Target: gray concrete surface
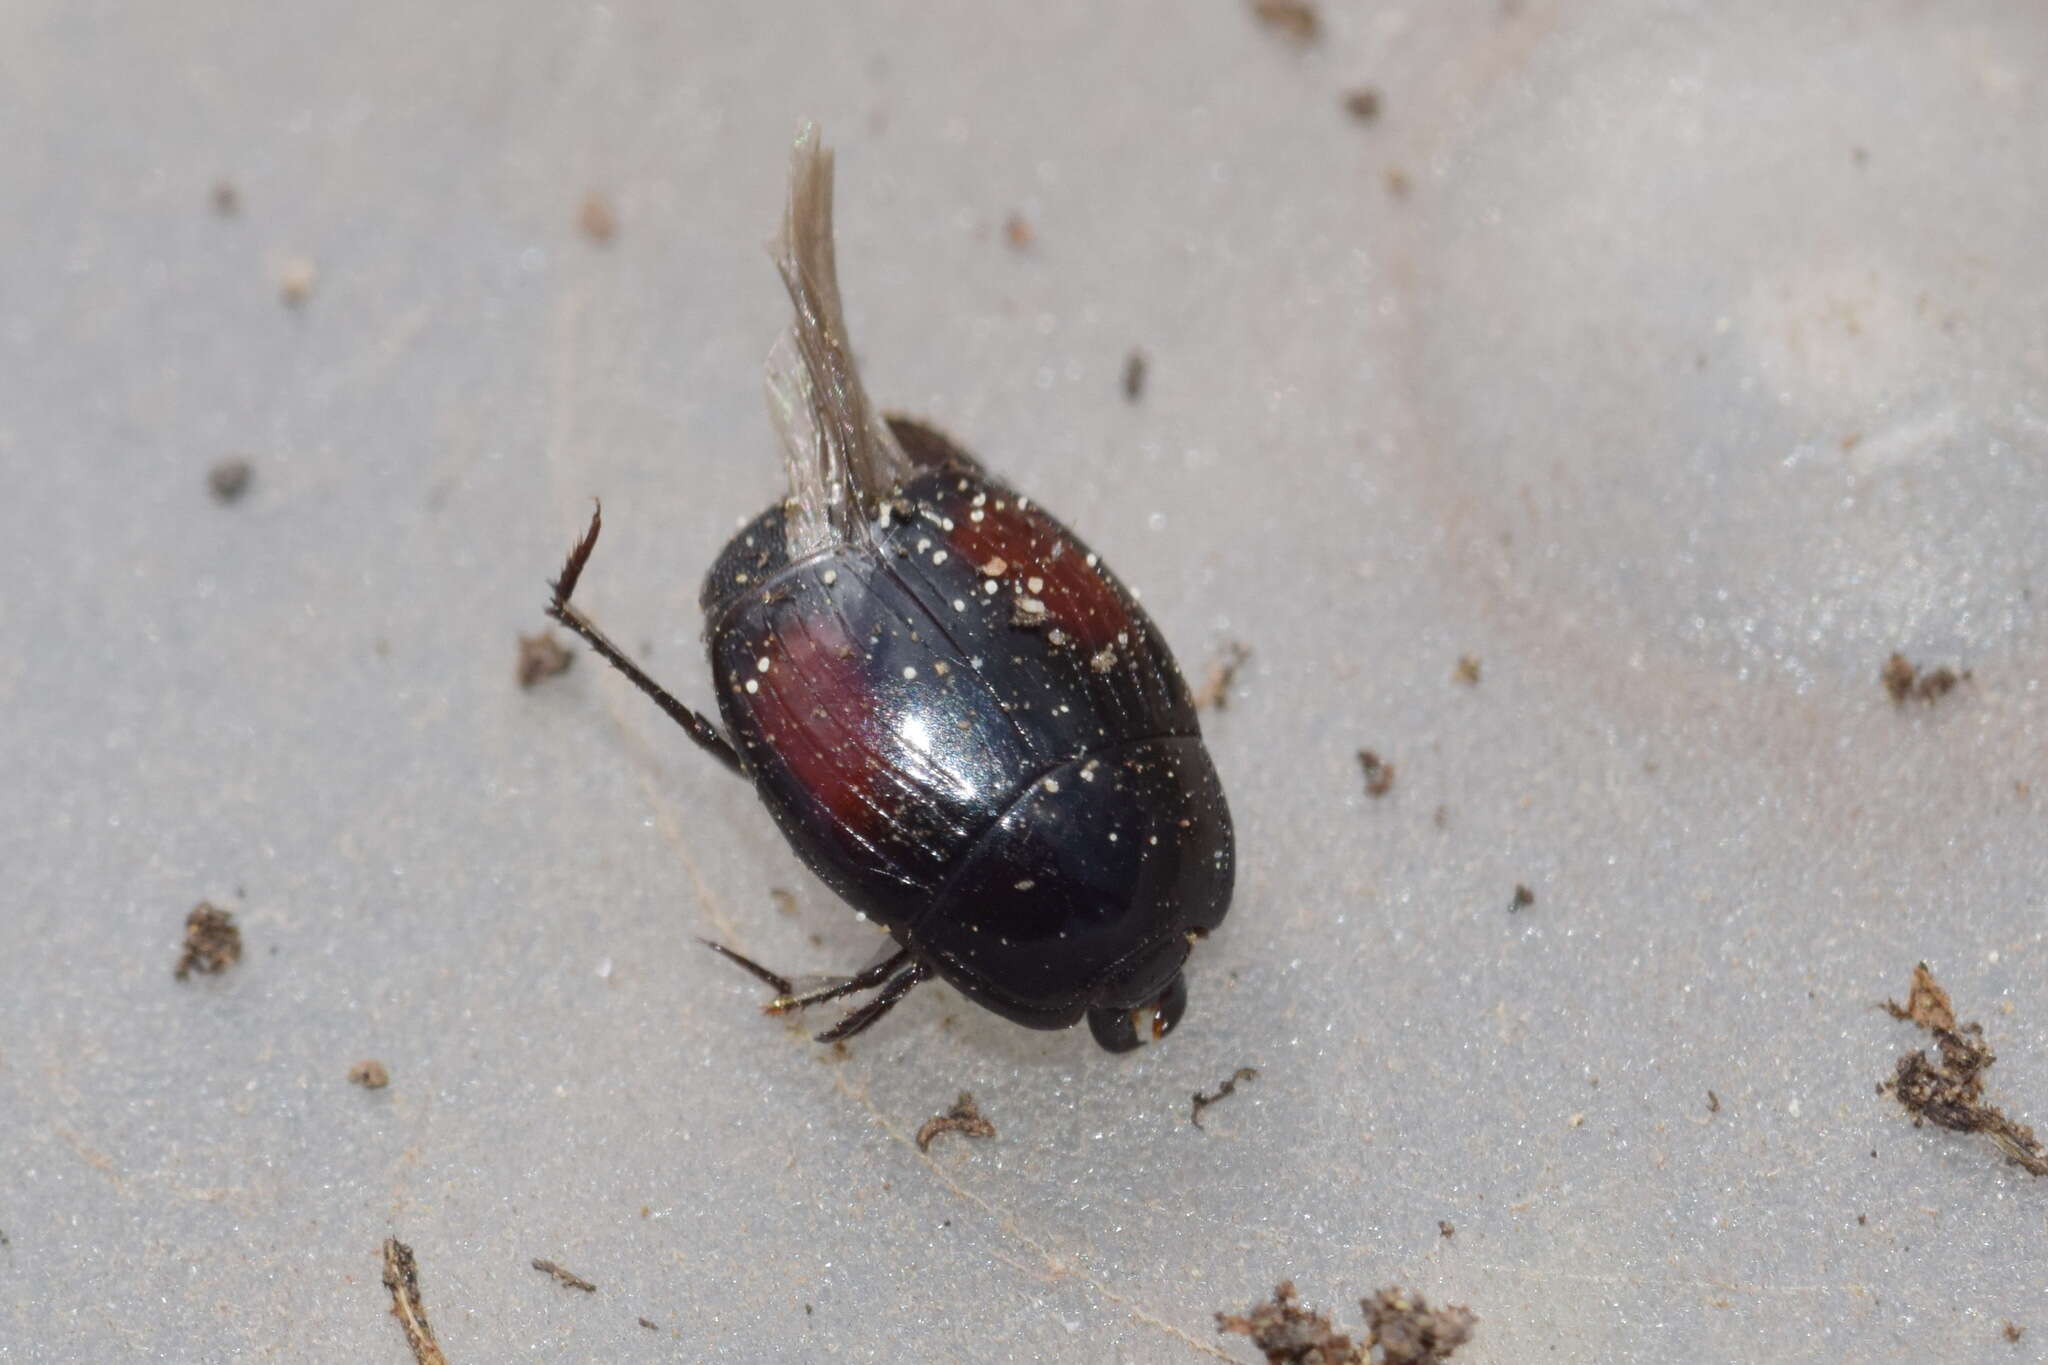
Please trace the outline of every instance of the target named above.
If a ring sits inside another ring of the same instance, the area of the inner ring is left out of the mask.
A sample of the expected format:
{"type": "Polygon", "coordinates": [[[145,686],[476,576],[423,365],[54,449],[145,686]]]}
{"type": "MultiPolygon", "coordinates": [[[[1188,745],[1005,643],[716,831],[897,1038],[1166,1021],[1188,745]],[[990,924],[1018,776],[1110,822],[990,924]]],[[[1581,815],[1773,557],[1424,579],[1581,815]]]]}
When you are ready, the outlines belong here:
{"type": "Polygon", "coordinates": [[[1355,1328],[1357,1296],[1391,1282],[1472,1306],[1483,1321],[1463,1361],[2016,1361],[2048,1352],[2048,1189],[1972,1138],[1915,1128],[1875,1086],[1916,1033],[1873,1007],[1927,958],[1999,1053],[1990,1089],[2019,1116],[2048,1121],[2048,635],[2048,14],[2035,2],[1327,4],[1322,42],[1300,52],[1234,5],[0,4],[0,750],[13,777],[0,800],[0,1361],[407,1360],[378,1272],[383,1238],[410,1242],[450,1361],[1250,1361],[1212,1322],[1288,1277],[1355,1328]],[[705,701],[693,594],[727,530],[773,495],[778,466],[757,377],[785,308],[767,258],[791,130],[809,115],[840,150],[841,268],[871,390],[941,422],[1110,555],[1196,671],[1233,637],[1257,651],[1233,705],[1207,726],[1242,835],[1234,918],[1195,958],[1188,1026],[1134,1060],[1011,1028],[930,987],[839,1059],[810,1046],[693,936],[819,971],[862,960],[872,935],[804,876],[754,802],[589,659],[530,693],[512,685],[512,652],[594,493],[611,513],[588,604],[685,694],[705,701]],[[248,953],[221,978],[171,979],[183,915],[202,897],[239,914],[248,953]],[[1974,675],[1938,705],[1893,706],[1876,679],[1890,650],[1974,675]],[[910,1141],[963,1088],[976,1093],[998,1137],[910,1141]],[[208,497],[206,468],[239,451],[256,475],[236,506],[208,497]],[[1260,1075],[1190,1127],[1188,1097],[1244,1065],[1260,1075]],[[1353,755],[1368,746],[1398,766],[1393,792],[1368,800],[1353,755]],[[590,191],[618,212],[608,246],[577,230],[590,191]],[[1153,360],[1141,403],[1118,392],[1131,346],[1153,360]],[[576,1294],[528,1268],[539,1255],[599,1285],[576,1294]],[[1384,94],[1369,126],[1339,108],[1361,82],[1384,94]],[[363,1056],[391,1069],[377,1094],[345,1079],[363,1056]]]}

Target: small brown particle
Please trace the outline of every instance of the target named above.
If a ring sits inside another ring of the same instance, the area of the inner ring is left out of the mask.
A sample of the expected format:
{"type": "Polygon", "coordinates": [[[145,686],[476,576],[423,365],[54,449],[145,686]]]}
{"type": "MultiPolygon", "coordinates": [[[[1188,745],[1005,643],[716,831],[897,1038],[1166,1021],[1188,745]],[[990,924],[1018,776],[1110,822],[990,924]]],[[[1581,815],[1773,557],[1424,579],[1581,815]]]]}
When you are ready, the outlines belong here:
{"type": "Polygon", "coordinates": [[[310,298],[316,279],[316,270],[311,261],[301,258],[297,258],[286,263],[279,276],[280,297],[288,307],[299,308],[310,298]]]}
{"type": "Polygon", "coordinates": [[[1382,760],[1374,750],[1362,749],[1357,752],[1357,758],[1363,773],[1366,794],[1375,798],[1384,797],[1394,785],[1396,770],[1393,765],[1382,760]]]}
{"type": "Polygon", "coordinates": [[[1908,699],[1916,699],[1931,704],[1950,692],[1961,682],[1969,680],[1972,674],[1966,670],[1959,672],[1944,665],[1923,672],[1902,654],[1895,652],[1888,657],[1879,678],[1895,705],[1903,705],[1908,699]]]}
{"type": "Polygon", "coordinates": [[[253,466],[247,458],[239,456],[229,456],[218,461],[209,468],[207,475],[208,488],[214,498],[222,504],[233,504],[247,491],[253,475],[253,466]]]}
{"type": "Polygon", "coordinates": [[[1343,98],[1343,107],[1351,117],[1361,123],[1371,123],[1377,120],[1382,110],[1381,92],[1372,87],[1359,87],[1346,93],[1343,98]]]}
{"type": "Polygon", "coordinates": [[[567,1270],[551,1260],[536,1258],[531,1261],[532,1269],[548,1274],[566,1287],[593,1294],[597,1288],[595,1284],[567,1270]]]}
{"type": "Polygon", "coordinates": [[[652,1321],[644,1317],[637,1318],[638,1325],[648,1330],[659,1331],[658,1325],[652,1321]]]}
{"type": "Polygon", "coordinates": [[[796,896],[789,889],[777,887],[770,890],[770,897],[779,913],[794,917],[798,912],[798,904],[796,896]]]}
{"type": "Polygon", "coordinates": [[[1721,1105],[1716,1093],[1711,1089],[1706,1092],[1707,1096],[1707,1109],[1710,1114],[1716,1114],[1720,1111],[1721,1105]]]}
{"type": "Polygon", "coordinates": [[[1127,401],[1136,403],[1142,396],[1148,375],[1148,359],[1142,351],[1134,348],[1127,354],[1122,374],[1122,392],[1127,401]]]}
{"type": "Polygon", "coordinates": [[[368,1090],[376,1090],[387,1087],[390,1079],[388,1070],[383,1063],[374,1059],[365,1059],[355,1064],[349,1069],[348,1078],[350,1082],[368,1090]]]}
{"type": "Polygon", "coordinates": [[[1510,908],[1512,912],[1521,910],[1533,905],[1536,899],[1532,890],[1524,884],[1517,884],[1514,890],[1510,908]]]}
{"type": "Polygon", "coordinates": [[[518,683],[521,688],[531,688],[544,679],[560,674],[569,668],[575,656],[560,643],[551,631],[544,631],[537,635],[520,637],[516,673],[518,683]]]}
{"type": "Polygon", "coordinates": [[[1459,1347],[1470,1341],[1477,1318],[1469,1309],[1455,1304],[1432,1310],[1422,1296],[1391,1286],[1360,1302],[1369,1326],[1368,1345],[1377,1346],[1383,1365],[1432,1365],[1449,1359],[1459,1347]]]}
{"type": "Polygon", "coordinates": [[[1915,966],[1907,1003],[1903,1007],[1891,1000],[1883,1001],[1883,1006],[1895,1019],[1908,1020],[1929,1031],[1952,1031],[1957,1027],[1951,998],[1933,977],[1926,963],[1922,962],[1915,966]]]}
{"type": "Polygon", "coordinates": [[[1469,686],[1477,686],[1481,679],[1481,664],[1477,657],[1465,654],[1458,659],[1453,674],[1454,680],[1469,686]]]}
{"type": "Polygon", "coordinates": [[[1412,188],[1412,182],[1408,174],[1400,168],[1389,168],[1385,173],[1384,179],[1387,192],[1395,198],[1406,198],[1412,188]]]}
{"type": "Polygon", "coordinates": [[[2016,1343],[2020,1341],[2026,1329],[2021,1325],[2009,1320],[2003,1323],[2002,1332],[2003,1339],[2010,1343],[2016,1343]]]}
{"type": "Polygon", "coordinates": [[[393,1298],[392,1313],[399,1321],[417,1365],[447,1365],[446,1358],[438,1344],[427,1318],[419,1286],[416,1262],[411,1247],[394,1239],[387,1239],[383,1245],[383,1282],[393,1298]]]}
{"type": "Polygon", "coordinates": [[[1028,221],[1019,214],[1012,213],[1006,217],[1003,227],[1005,240],[1012,249],[1023,251],[1030,249],[1035,244],[1035,232],[1028,221]]]}
{"type": "Polygon", "coordinates": [[[610,203],[602,194],[592,193],[583,200],[578,217],[578,225],[585,236],[595,243],[607,244],[615,237],[618,227],[618,220],[610,203]]]}
{"type": "Polygon", "coordinates": [[[221,217],[234,217],[239,213],[241,205],[239,191],[233,183],[224,179],[215,183],[211,192],[211,201],[214,212],[221,217]]]}
{"type": "Polygon", "coordinates": [[[1251,8],[1255,19],[1269,30],[1301,46],[1311,45],[1319,39],[1321,33],[1319,13],[1314,5],[1306,0],[1251,0],[1251,8]]]}
{"type": "Polygon", "coordinates": [[[1215,1093],[1207,1095],[1197,1092],[1193,1095],[1190,1114],[1190,1122],[1199,1129],[1203,1127],[1200,1118],[1201,1111],[1233,1094],[1238,1083],[1257,1078],[1257,1070],[1250,1067],[1241,1067],[1219,1085],[1215,1093]]]}
{"type": "Polygon", "coordinates": [[[241,935],[232,915],[203,901],[188,914],[183,947],[174,971],[175,978],[182,981],[196,971],[205,974],[217,974],[239,961],[242,953],[241,935]]]}
{"type": "Polygon", "coordinates": [[[1227,709],[1236,677],[1251,656],[1251,650],[1239,641],[1227,641],[1224,645],[1219,659],[1211,668],[1202,686],[1191,699],[1197,711],[1227,709]]]}
{"type": "Polygon", "coordinates": [[[1441,1237],[1447,1239],[1454,1236],[1456,1230],[1453,1224],[1447,1221],[1439,1220],[1438,1225],[1438,1229],[1441,1237]]]}
{"type": "Polygon", "coordinates": [[[1264,1355],[1268,1365],[1352,1365],[1362,1359],[1362,1349],[1347,1336],[1336,1332],[1328,1318],[1301,1307],[1293,1281],[1283,1281],[1274,1289],[1271,1302],[1256,1304],[1246,1315],[1216,1313],[1218,1333],[1245,1335],[1264,1355]]]}
{"type": "Polygon", "coordinates": [[[918,1131],[915,1139],[920,1151],[928,1151],[931,1142],[942,1133],[956,1132],[971,1138],[989,1138],[997,1135],[997,1131],[991,1121],[981,1114],[971,1093],[962,1090],[951,1110],[927,1120],[918,1131]]]}

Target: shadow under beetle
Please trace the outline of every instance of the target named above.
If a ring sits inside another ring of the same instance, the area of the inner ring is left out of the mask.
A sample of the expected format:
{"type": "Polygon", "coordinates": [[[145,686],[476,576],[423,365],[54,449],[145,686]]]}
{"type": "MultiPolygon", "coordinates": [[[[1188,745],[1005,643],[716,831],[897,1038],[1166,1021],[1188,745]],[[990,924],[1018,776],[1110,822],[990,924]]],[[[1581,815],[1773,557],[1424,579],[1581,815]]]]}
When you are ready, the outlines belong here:
{"type": "Polygon", "coordinates": [[[700,595],[723,728],[674,699],[569,602],[601,532],[600,508],[554,582],[550,613],[651,697],[702,748],[750,781],[798,855],[827,886],[890,933],[891,948],[867,968],[808,992],[724,946],[710,945],[773,987],[777,1012],[872,990],[877,993],[817,1038],[830,1042],[861,1032],[934,974],[980,1005],[1030,1028],[1067,1028],[1085,1014],[1098,1044],[1118,1053],[1167,1034],[1187,1008],[1182,968],[1193,944],[1225,919],[1234,883],[1233,825],[1182,674],[1145,612],[1091,551],[1043,509],[987,474],[973,458],[929,426],[871,410],[844,329],[832,237],[832,159],[809,124],[795,141],[789,204],[775,254],[796,318],[767,361],[766,388],[789,471],[789,496],[747,525],[718,556],[700,595]]]}

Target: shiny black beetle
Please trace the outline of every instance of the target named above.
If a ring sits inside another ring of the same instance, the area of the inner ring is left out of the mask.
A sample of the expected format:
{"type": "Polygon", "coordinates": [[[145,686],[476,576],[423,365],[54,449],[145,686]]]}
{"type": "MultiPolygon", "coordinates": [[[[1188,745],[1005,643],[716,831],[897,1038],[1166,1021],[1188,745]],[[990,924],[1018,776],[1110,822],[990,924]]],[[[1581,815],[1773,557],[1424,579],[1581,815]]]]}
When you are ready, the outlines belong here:
{"type": "Polygon", "coordinates": [[[554,583],[550,613],[624,673],[704,749],[750,780],[796,851],[823,882],[892,935],[891,949],[863,971],[799,994],[788,980],[714,943],[778,992],[770,1010],[787,1010],[872,989],[878,993],[818,1038],[829,1042],[861,1031],[934,973],[986,1008],[1031,1028],[1066,1028],[1085,1014],[1100,1045],[1121,1052],[1171,1031],[1186,1009],[1181,969],[1192,944],[1225,918],[1234,883],[1232,822],[1183,677],[1145,612],[1087,548],[1044,510],[986,474],[975,460],[928,426],[871,411],[844,330],[832,239],[832,160],[809,125],[795,142],[790,199],[775,259],[795,308],[795,325],[770,355],[766,386],[787,459],[791,493],[741,531],[717,558],[700,595],[724,729],[673,699],[569,602],[602,526],[596,514],[554,583]]]}

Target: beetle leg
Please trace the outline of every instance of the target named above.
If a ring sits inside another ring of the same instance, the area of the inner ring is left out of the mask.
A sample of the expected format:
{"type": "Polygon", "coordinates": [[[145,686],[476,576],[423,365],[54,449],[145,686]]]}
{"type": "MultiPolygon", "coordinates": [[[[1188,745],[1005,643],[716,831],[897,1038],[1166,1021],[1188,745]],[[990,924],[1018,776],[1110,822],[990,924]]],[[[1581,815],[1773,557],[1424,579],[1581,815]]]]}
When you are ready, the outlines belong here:
{"type": "Polygon", "coordinates": [[[931,976],[931,969],[923,962],[915,962],[891,979],[877,996],[845,1016],[837,1025],[815,1036],[815,1041],[823,1043],[837,1042],[860,1033],[875,1023],[916,986],[931,976]]]}
{"type": "Polygon", "coordinates": [[[647,695],[701,747],[735,772],[745,774],[737,751],[713,722],[681,703],[641,669],[569,601],[601,532],[601,505],[597,505],[587,529],[570,552],[559,577],[550,582],[551,600],[546,614],[577,634],[596,652],[647,695]]]}
{"type": "Polygon", "coordinates": [[[775,973],[732,949],[714,941],[699,938],[704,945],[735,963],[777,991],[779,996],[789,996],[793,990],[793,984],[790,979],[775,973]]]}
{"type": "Polygon", "coordinates": [[[784,1013],[881,985],[909,961],[909,951],[901,950],[883,957],[854,975],[835,979],[825,985],[800,993],[796,992],[791,980],[775,973],[724,945],[707,940],[699,940],[774,988],[779,994],[763,1008],[766,1013],[784,1013]]]}

